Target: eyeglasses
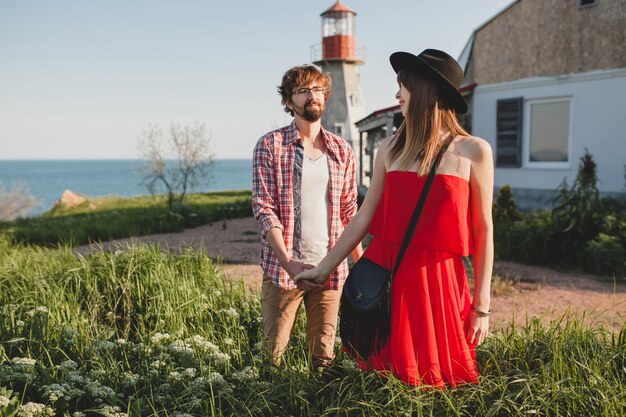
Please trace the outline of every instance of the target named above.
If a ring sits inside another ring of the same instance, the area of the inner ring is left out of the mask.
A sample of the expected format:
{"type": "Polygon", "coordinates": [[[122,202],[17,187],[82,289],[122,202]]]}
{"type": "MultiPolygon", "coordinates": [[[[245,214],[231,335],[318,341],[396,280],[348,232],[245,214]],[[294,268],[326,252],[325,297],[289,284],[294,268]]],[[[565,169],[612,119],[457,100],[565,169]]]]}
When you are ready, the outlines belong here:
{"type": "Polygon", "coordinates": [[[314,95],[318,95],[324,93],[325,89],[324,87],[316,86],[315,87],[311,87],[309,88],[305,87],[301,87],[294,90],[293,94],[298,95],[307,95],[307,97],[309,93],[313,93],[314,95]]]}

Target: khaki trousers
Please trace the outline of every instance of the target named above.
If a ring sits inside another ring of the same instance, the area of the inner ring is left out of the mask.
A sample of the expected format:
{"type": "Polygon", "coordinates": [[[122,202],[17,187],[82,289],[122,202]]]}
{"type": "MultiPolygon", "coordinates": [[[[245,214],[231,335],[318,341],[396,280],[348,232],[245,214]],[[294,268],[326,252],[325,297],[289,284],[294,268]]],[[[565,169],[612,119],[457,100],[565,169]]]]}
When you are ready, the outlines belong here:
{"type": "Polygon", "coordinates": [[[300,304],[304,301],[307,320],[306,336],[309,354],[314,366],[330,366],[334,358],[334,343],[335,339],[341,290],[332,290],[326,287],[318,289],[305,293],[297,289],[289,290],[284,290],[273,284],[270,278],[264,274],[262,286],[262,305],[264,340],[265,344],[274,364],[280,363],[281,358],[287,347],[300,304]]]}

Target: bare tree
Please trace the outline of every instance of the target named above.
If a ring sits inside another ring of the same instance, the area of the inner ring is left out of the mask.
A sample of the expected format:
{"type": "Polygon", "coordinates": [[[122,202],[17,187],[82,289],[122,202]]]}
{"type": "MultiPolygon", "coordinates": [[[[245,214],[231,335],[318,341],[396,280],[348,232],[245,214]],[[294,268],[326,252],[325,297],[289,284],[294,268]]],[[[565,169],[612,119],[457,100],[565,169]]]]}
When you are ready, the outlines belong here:
{"type": "Polygon", "coordinates": [[[19,181],[12,184],[11,188],[7,190],[2,182],[0,182],[0,220],[11,220],[25,215],[34,207],[40,203],[36,198],[31,195],[28,188],[24,182],[19,181]]]}
{"type": "Polygon", "coordinates": [[[210,144],[211,136],[204,123],[197,122],[190,126],[181,127],[178,123],[172,122],[166,139],[163,138],[163,132],[158,125],[150,125],[142,130],[138,137],[138,149],[145,163],[141,170],[144,177],[142,182],[153,195],[163,189],[168,195],[168,203],[171,208],[175,201],[182,202],[187,192],[202,182],[206,182],[210,180],[214,157],[210,144]]]}

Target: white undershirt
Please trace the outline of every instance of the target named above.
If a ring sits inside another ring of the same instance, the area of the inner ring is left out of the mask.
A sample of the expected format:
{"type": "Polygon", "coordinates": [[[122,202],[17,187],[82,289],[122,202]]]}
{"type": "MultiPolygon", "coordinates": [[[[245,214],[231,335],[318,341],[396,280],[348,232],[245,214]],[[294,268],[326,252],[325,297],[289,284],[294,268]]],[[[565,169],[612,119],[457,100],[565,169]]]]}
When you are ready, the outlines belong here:
{"type": "Polygon", "coordinates": [[[326,152],[315,161],[304,155],[302,172],[301,195],[301,260],[310,263],[317,265],[328,252],[329,240],[329,222],[328,209],[330,204],[328,194],[329,175],[328,160],[326,152]]]}

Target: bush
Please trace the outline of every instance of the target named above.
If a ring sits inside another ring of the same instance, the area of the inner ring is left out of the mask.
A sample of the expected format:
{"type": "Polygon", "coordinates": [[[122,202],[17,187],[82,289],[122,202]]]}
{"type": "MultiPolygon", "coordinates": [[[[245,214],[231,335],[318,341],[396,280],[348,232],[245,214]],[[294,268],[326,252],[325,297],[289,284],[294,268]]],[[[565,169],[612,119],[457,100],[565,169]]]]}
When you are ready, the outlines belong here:
{"type": "Polygon", "coordinates": [[[509,187],[504,185],[500,190],[493,208],[495,249],[497,259],[518,261],[524,263],[548,266],[565,269],[580,269],[597,274],[620,278],[626,280],[626,203],[612,198],[600,199],[597,187],[596,165],[591,155],[586,151],[580,162],[577,178],[571,188],[564,179],[554,202],[554,209],[550,212],[541,211],[522,214],[518,212],[509,187]]]}
{"type": "Polygon", "coordinates": [[[493,209],[493,215],[494,221],[514,221],[521,220],[521,215],[514,200],[511,188],[508,184],[504,184],[499,190],[493,209]]]}
{"type": "Polygon", "coordinates": [[[585,249],[583,261],[583,265],[584,269],[590,272],[602,274],[612,271],[619,276],[623,276],[626,271],[626,261],[624,255],[625,249],[618,237],[608,235],[600,232],[596,237],[585,245],[585,249]]]}
{"type": "Polygon", "coordinates": [[[186,197],[187,204],[178,204],[169,209],[166,196],[156,197],[108,198],[94,199],[84,206],[72,208],[56,208],[40,217],[21,219],[10,222],[0,222],[0,230],[8,230],[14,242],[44,245],[55,245],[59,243],[84,244],[94,241],[100,241],[159,233],[179,232],[184,229],[227,219],[244,217],[252,215],[250,191],[227,191],[203,194],[191,194],[186,197]]]}

